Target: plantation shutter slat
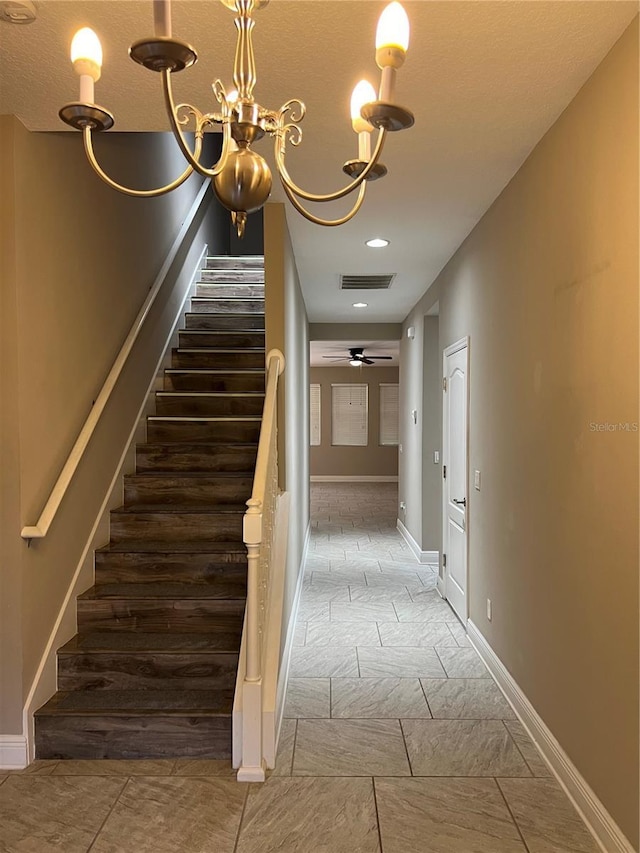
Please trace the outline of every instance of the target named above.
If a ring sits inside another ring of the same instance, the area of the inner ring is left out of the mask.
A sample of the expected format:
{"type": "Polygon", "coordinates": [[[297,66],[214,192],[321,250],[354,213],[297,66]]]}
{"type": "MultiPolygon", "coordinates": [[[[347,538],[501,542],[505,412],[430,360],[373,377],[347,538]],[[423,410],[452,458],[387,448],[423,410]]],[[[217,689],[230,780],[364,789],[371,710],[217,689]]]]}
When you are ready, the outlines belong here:
{"type": "Polygon", "coordinates": [[[321,443],[321,384],[310,384],[310,446],[319,446],[321,443]]]}
{"type": "Polygon", "coordinates": [[[379,387],[380,412],[379,413],[379,444],[383,446],[397,446],[399,442],[399,427],[398,423],[399,401],[399,384],[381,383],[379,387]]]}
{"type": "Polygon", "coordinates": [[[368,386],[364,384],[332,384],[332,445],[347,446],[368,446],[368,386]]]}

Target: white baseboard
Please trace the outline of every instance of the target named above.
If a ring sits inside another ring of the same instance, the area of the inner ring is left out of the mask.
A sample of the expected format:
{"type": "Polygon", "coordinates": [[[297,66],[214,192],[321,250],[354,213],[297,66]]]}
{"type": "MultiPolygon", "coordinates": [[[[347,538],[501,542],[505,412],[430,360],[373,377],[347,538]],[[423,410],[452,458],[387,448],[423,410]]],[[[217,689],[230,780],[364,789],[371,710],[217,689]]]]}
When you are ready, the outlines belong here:
{"type": "Polygon", "coordinates": [[[355,483],[394,482],[398,482],[398,475],[310,475],[310,482],[327,482],[346,483],[351,482],[355,483]]]}
{"type": "Polygon", "coordinates": [[[29,764],[28,759],[27,738],[23,735],[0,735],[0,770],[11,770],[24,769],[29,764]]]}
{"type": "Polygon", "coordinates": [[[484,662],[555,776],[582,817],[601,849],[606,853],[635,853],[634,849],[599,799],[567,755],[552,733],[477,627],[470,619],[467,624],[469,639],[484,662]]]}
{"type": "Polygon", "coordinates": [[[135,444],[141,440],[145,421],[157,382],[157,376],[162,366],[184,312],[186,301],[193,292],[198,273],[207,254],[207,244],[204,244],[192,275],[181,300],[173,327],[168,336],[125,446],[93,526],[88,536],[54,625],[42,655],[23,708],[23,730],[27,753],[27,764],[35,758],[34,712],[53,696],[57,688],[57,650],[72,638],[77,631],[76,601],[78,596],[88,589],[94,582],[94,551],[109,541],[109,525],[111,509],[121,505],[123,500],[123,475],[135,469],[135,444]]]}
{"type": "Polygon", "coordinates": [[[400,519],[397,519],[397,528],[420,563],[429,564],[437,570],[439,563],[439,551],[423,551],[412,535],[400,519]]]}

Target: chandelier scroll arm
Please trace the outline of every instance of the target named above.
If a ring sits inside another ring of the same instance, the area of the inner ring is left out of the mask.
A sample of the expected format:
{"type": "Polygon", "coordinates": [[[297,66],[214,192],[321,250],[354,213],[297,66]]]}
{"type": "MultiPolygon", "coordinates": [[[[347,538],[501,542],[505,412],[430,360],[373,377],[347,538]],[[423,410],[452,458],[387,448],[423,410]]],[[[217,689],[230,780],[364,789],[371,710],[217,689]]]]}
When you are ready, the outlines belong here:
{"type": "Polygon", "coordinates": [[[358,212],[363,204],[367,187],[366,182],[362,182],[359,188],[355,204],[347,214],[340,218],[333,220],[325,220],[316,216],[304,208],[299,200],[289,188],[281,177],[282,182],[285,193],[294,207],[301,215],[314,224],[330,227],[339,226],[351,220],[358,212]]]}
{"type": "Polygon", "coordinates": [[[162,72],[162,81],[166,110],[173,134],[183,155],[192,168],[202,176],[212,178],[221,173],[225,166],[230,148],[231,134],[229,118],[229,109],[223,91],[220,95],[216,90],[216,96],[222,105],[223,111],[222,115],[212,114],[203,115],[194,107],[190,107],[196,118],[196,139],[203,136],[205,126],[220,122],[223,126],[223,142],[221,154],[218,161],[211,169],[202,165],[199,160],[199,154],[192,153],[184,136],[174,100],[171,81],[171,71],[165,68],[162,72]]]}
{"type": "Polygon", "coordinates": [[[384,127],[379,130],[375,148],[371,158],[361,173],[351,182],[340,190],[326,194],[313,194],[302,189],[294,182],[289,174],[285,164],[285,141],[289,128],[299,132],[297,125],[285,125],[281,122],[279,129],[276,133],[275,152],[278,170],[283,187],[299,198],[317,203],[339,200],[364,184],[368,176],[374,171],[383,149],[387,135],[387,131],[384,127]]]}
{"type": "MultiPolygon", "coordinates": [[[[104,171],[98,162],[94,151],[91,126],[85,125],[82,130],[85,151],[88,161],[98,176],[110,187],[124,194],[135,197],[144,198],[156,197],[170,192],[182,185],[195,169],[189,164],[184,172],[177,178],[166,186],[150,190],[136,190],[121,185],[109,177],[104,171]]],[[[201,151],[202,143],[202,137],[198,136],[195,142],[194,156],[198,157],[201,151]]]]}

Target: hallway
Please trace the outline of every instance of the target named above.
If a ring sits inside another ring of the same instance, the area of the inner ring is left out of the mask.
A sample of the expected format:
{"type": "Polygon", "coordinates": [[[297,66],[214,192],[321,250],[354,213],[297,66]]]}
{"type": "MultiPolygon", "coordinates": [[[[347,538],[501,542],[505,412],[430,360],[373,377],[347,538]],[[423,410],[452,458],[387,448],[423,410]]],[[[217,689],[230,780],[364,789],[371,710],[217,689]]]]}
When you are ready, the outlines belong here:
{"type": "Polygon", "coordinates": [[[436,570],[417,563],[395,529],[396,485],[379,484],[312,485],[312,538],[308,554],[277,767],[264,785],[237,784],[227,762],[206,760],[128,761],[39,761],[22,771],[0,775],[0,849],[3,853],[63,851],[67,853],[417,853],[597,853],[598,849],[468,642],[456,617],[435,590],[436,570]]]}

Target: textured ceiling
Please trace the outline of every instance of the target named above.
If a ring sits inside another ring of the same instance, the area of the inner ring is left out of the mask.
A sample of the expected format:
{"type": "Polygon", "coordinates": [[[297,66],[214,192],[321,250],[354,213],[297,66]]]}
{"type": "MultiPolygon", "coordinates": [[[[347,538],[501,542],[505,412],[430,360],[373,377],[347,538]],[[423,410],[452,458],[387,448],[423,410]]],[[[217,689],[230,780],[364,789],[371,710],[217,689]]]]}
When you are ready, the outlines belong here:
{"type": "MultiPolygon", "coordinates": [[[[397,99],[415,110],[415,128],[390,136],[383,158],[390,175],[369,187],[364,208],[354,221],[340,228],[323,229],[310,224],[289,208],[287,213],[310,320],[317,322],[400,322],[638,12],[638,3],[621,0],[471,0],[406,0],[412,27],[410,51],[398,79],[397,99]],[[338,290],[339,273],[398,273],[389,291],[356,294],[370,304],[365,312],[352,308],[353,294],[338,290]],[[379,234],[392,241],[384,250],[367,249],[363,241],[379,234]]],[[[326,192],[343,184],[342,163],[356,154],[356,137],[350,129],[348,102],[352,87],[362,75],[377,83],[373,46],[376,20],[385,3],[374,0],[274,0],[256,16],[255,45],[258,72],[257,101],[273,109],[292,97],[300,97],[308,107],[303,145],[290,154],[289,170],[298,183],[315,192],[326,192]]],[[[40,0],[38,21],[28,26],[0,25],[0,112],[16,113],[31,130],[63,130],[56,113],[61,104],[77,98],[78,84],[67,57],[71,37],[77,26],[92,25],[102,37],[105,55],[103,76],[96,86],[96,100],[116,114],[116,130],[166,130],[158,77],[134,64],[126,57],[129,42],[152,33],[152,1],[118,0],[40,0]]],[[[176,98],[212,109],[211,81],[219,76],[229,86],[236,38],[231,13],[215,0],[174,0],[174,34],[199,50],[200,62],[175,79],[176,98]]],[[[333,218],[345,209],[343,202],[319,212],[333,218]]],[[[267,139],[256,146],[269,159],[267,139]]],[[[274,188],[273,199],[283,200],[279,186],[274,188]]]]}

